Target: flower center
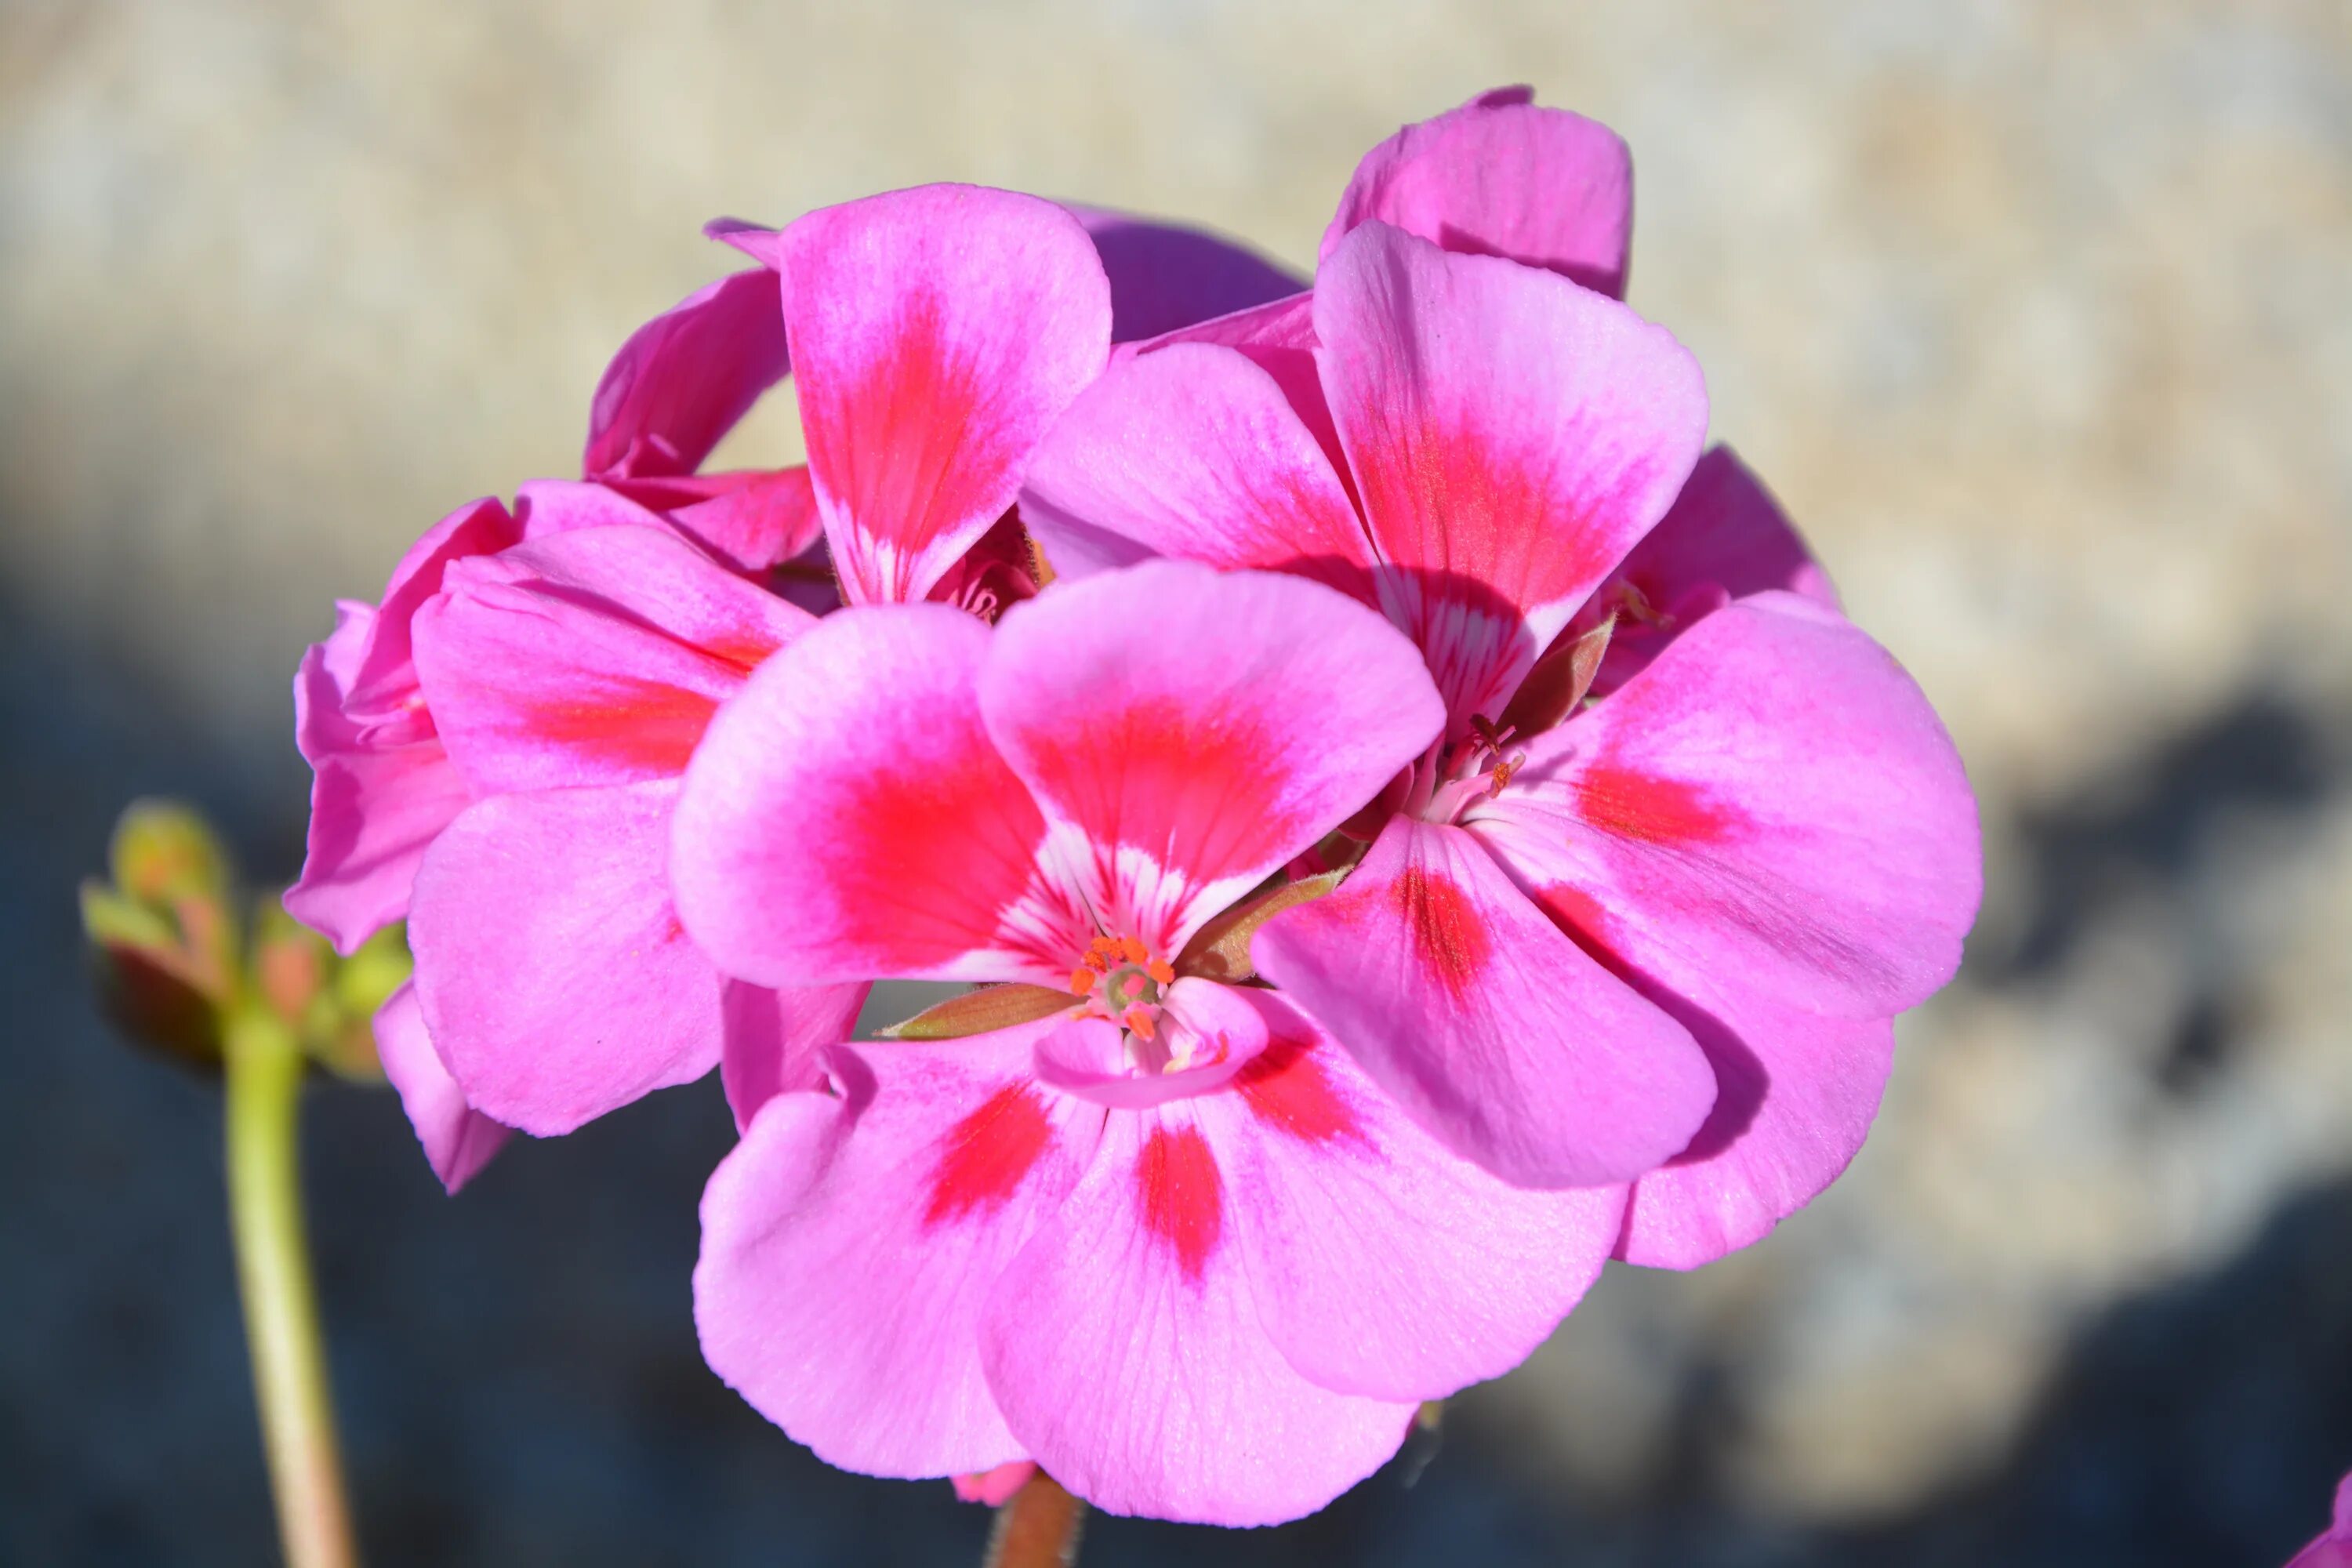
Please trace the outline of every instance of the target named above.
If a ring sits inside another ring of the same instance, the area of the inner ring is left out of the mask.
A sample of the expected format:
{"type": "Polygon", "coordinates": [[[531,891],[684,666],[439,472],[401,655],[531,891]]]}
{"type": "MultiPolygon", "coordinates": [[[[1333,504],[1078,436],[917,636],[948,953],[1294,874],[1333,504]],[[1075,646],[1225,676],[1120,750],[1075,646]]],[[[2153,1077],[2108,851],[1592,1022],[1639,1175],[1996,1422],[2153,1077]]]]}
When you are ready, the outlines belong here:
{"type": "Polygon", "coordinates": [[[1524,751],[1508,750],[1517,731],[1478,715],[1470,721],[1473,733],[1452,745],[1439,761],[1425,805],[1418,814],[1423,820],[1444,824],[1454,823],[1473,804],[1497,797],[1527,759],[1524,751]]]}
{"type": "Polygon", "coordinates": [[[1070,975],[1069,991],[1087,1001],[1089,1014],[1115,1021],[1133,1037],[1128,1044],[1139,1065],[1156,1072],[1166,1066],[1166,1047],[1158,1046],[1164,990],[1177,978],[1171,963],[1152,956],[1145,942],[1133,936],[1119,938],[1097,935],[1070,975]]]}

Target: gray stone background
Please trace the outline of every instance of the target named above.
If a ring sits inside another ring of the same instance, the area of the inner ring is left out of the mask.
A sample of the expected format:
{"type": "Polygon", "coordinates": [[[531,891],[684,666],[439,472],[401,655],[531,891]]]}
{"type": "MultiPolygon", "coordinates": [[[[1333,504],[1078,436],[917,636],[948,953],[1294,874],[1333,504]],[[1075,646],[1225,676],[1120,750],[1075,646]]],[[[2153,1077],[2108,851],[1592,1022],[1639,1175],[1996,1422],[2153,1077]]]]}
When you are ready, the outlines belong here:
{"type": "MultiPolygon", "coordinates": [[[[1617,1271],[1527,1368],[1458,1402],[1444,1447],[1415,1486],[1389,1472],[1314,1522],[1247,1537],[1104,1521],[1089,1562],[2274,1564],[2317,1527],[2352,1442],[2352,14],[2337,0],[1937,0],[1569,5],[1526,0],[818,5],[9,0],[0,3],[0,1562],[251,1564],[273,1553],[219,1203],[215,1094],[112,1043],[85,1005],[69,893],[131,795],[183,793],[218,816],[262,877],[294,869],[307,777],[289,742],[288,675],[337,594],[372,595],[404,543],[455,501],[571,468],[601,363],[631,327],[730,263],[696,228],[721,212],[772,220],[872,189],[953,177],[1192,216],[1304,265],[1356,156],[1395,126],[1509,80],[1612,122],[1635,148],[1640,195],[1632,302],[1692,343],[1709,373],[1716,425],[1780,491],[1866,625],[1916,672],[1958,736],[1987,813],[1990,898],[1960,983],[1914,1016],[1874,1139],[1839,1188],[1763,1245],[1693,1277],[1617,1271]]],[[[439,1198],[388,1096],[321,1091],[309,1123],[312,1208],[362,1527],[377,1563],[527,1564],[971,1562],[985,1520],[929,1487],[834,1475],[743,1409],[699,1364],[687,1313],[696,1193],[730,1134],[709,1085],[667,1094],[564,1143],[517,1147],[459,1202],[439,1198]]],[[[780,462],[798,448],[789,401],[772,398],[722,458],[780,462]]]]}

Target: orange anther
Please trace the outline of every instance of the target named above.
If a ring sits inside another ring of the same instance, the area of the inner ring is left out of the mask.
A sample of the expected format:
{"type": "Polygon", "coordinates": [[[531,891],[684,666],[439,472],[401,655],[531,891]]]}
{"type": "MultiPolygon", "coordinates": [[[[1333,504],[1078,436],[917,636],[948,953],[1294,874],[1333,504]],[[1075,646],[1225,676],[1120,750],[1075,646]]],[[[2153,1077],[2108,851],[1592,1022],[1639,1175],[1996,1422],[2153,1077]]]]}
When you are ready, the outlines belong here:
{"type": "Polygon", "coordinates": [[[1129,963],[1144,963],[1149,957],[1149,950],[1139,938],[1129,936],[1120,942],[1121,956],[1129,963]]]}
{"type": "Polygon", "coordinates": [[[1083,996],[1090,994],[1097,976],[1095,972],[1088,968],[1081,967],[1074,970],[1069,979],[1069,989],[1075,995],[1083,996]]]}
{"type": "Polygon", "coordinates": [[[1129,1009],[1123,1020],[1127,1027],[1141,1039],[1148,1042],[1154,1038],[1156,1032],[1156,1021],[1148,1010],[1140,1006],[1129,1009]]]}
{"type": "Polygon", "coordinates": [[[1148,965],[1147,972],[1155,982],[1162,985],[1172,984],[1175,979],[1175,973],[1171,965],[1164,960],[1153,960],[1148,965]]]}

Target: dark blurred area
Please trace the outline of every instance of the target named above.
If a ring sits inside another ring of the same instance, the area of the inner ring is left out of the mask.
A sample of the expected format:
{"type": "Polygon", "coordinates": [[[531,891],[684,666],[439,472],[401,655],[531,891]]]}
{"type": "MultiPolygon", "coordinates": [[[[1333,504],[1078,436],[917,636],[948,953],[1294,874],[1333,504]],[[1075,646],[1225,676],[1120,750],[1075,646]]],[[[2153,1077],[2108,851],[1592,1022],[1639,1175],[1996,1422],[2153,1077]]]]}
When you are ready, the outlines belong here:
{"type": "MultiPolygon", "coordinates": [[[[1960,983],[1913,1017],[1873,1143],[1832,1193],[1755,1248],[1689,1277],[1616,1269],[1528,1367],[1459,1400],[1417,1480],[1395,1466],[1314,1521],[1244,1534],[1097,1519],[1087,1563],[2277,1565],[2316,1530],[2352,1452],[2352,19],[2325,1],[1638,6],[1136,4],[579,6],[10,0],[0,31],[0,1563],[231,1564],[276,1560],[223,1210],[217,1089],[112,1038],[89,1002],[73,898],[128,799],[169,793],[203,806],[260,879],[297,867],[308,775],[291,749],[288,679],[338,595],[372,596],[405,541],[465,498],[571,469],[601,360],[640,321],[730,265],[695,229],[723,211],[772,221],[876,187],[963,177],[1192,217],[1303,267],[1356,156],[1395,126],[1511,79],[1614,124],[1633,144],[1640,189],[1632,303],[1691,342],[1710,374],[1716,426],[1780,492],[1864,624],[1904,658],[1951,722],[1986,809],[1989,901],[1960,983]]],[[[363,1543],[378,1564],[950,1563],[976,1561],[988,1520],[938,1484],[883,1483],[829,1471],[740,1405],[701,1364],[688,1310],[700,1184],[732,1138],[715,1082],[663,1094],[566,1141],[512,1147],[457,1201],[441,1196],[389,1094],[322,1084],[305,1124],[313,1236],[363,1543]]],[[[782,397],[720,458],[782,462],[798,444],[782,397]]]]}

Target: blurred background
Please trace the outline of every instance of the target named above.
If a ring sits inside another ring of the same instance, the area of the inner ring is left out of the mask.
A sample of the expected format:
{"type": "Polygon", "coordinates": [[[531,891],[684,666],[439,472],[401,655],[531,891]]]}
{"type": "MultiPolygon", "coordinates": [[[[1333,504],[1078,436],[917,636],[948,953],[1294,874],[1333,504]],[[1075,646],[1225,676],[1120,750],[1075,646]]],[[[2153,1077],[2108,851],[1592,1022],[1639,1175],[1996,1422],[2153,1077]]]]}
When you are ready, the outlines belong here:
{"type": "MultiPolygon", "coordinates": [[[[1314,1521],[1248,1535],[1098,1521],[1090,1563],[2275,1565],[2322,1524],[2332,1479],[2352,1463],[2352,13],[2338,0],[1903,0],[1877,5],[1198,0],[836,5],[5,0],[0,5],[0,1563],[253,1564],[275,1554],[220,1200],[216,1092],[110,1039],[85,999],[71,895],[131,795],[183,794],[224,823],[257,876],[297,868],[308,774],[290,745],[289,672],[340,595],[373,596],[404,544],[456,502],[575,468],[591,386],[625,333],[732,261],[696,231],[720,213],[770,221],[882,187],[962,178],[1192,218],[1303,268],[1357,156],[1397,126],[1513,80],[1614,125],[1634,147],[1639,203],[1631,302],[1696,348],[1716,420],[1808,531],[1859,620],[1908,663],[1958,735],[1986,812],[1989,900],[1960,982],[1913,1016],[1874,1138],[1841,1185],[1762,1245],[1692,1277],[1616,1270],[1526,1368],[1455,1403],[1442,1451],[1412,1487],[1392,1468],[1314,1521]]],[[[715,1082],[665,1094],[564,1142],[513,1148],[457,1202],[440,1196],[390,1095],[323,1089],[307,1123],[312,1219],[362,1533],[379,1564],[951,1563],[975,1560],[986,1517],[932,1486],[831,1473],[739,1404],[700,1364],[687,1310],[698,1186],[731,1137],[715,1082]]],[[[798,454],[793,409],[772,397],[719,458],[775,464],[798,454]]]]}

